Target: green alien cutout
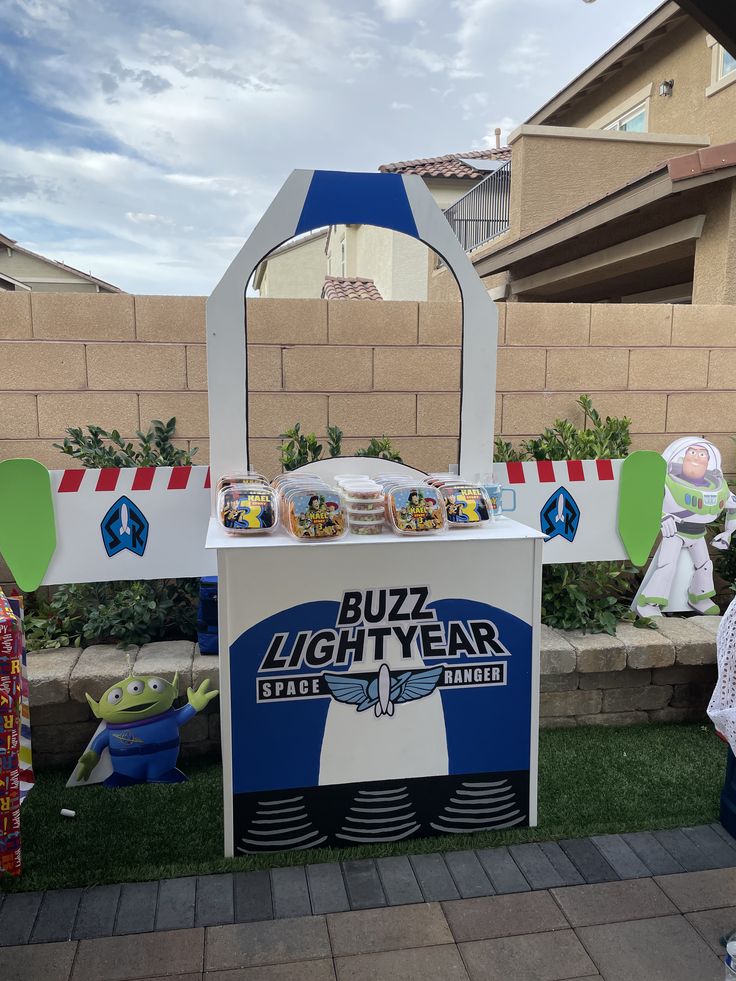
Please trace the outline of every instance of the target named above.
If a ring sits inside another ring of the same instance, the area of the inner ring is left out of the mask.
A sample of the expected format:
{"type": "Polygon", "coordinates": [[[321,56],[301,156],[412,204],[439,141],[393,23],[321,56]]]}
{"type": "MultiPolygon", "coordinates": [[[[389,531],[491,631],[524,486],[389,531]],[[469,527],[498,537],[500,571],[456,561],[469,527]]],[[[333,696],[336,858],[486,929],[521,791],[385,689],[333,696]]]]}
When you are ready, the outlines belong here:
{"type": "Polygon", "coordinates": [[[218,690],[209,691],[210,680],[204,680],[197,689],[187,688],[187,704],[175,709],[173,705],[178,693],[178,673],[171,683],[157,676],[140,676],[132,673],[128,677],[110,687],[97,702],[86,692],[86,698],[95,716],[106,724],[99,730],[80,759],[75,776],[80,781],[87,782],[107,747],[114,772],[103,782],[107,786],[122,786],[145,782],[174,783],[186,780],[186,776],[176,767],[179,750],[179,728],[218,695],[218,690]]]}

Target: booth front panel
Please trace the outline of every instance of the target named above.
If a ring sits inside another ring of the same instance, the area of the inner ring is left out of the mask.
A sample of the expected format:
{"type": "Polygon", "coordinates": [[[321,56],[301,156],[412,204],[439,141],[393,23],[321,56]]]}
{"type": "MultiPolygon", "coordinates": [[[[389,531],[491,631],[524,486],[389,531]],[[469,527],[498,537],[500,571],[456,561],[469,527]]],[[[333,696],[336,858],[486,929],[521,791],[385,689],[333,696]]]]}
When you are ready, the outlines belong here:
{"type": "Polygon", "coordinates": [[[492,531],[454,538],[451,533],[420,541],[345,542],[339,545],[284,543],[218,550],[219,571],[226,853],[233,854],[396,841],[417,837],[518,827],[536,823],[538,695],[538,620],[542,536],[505,521],[503,537],[492,531]]]}

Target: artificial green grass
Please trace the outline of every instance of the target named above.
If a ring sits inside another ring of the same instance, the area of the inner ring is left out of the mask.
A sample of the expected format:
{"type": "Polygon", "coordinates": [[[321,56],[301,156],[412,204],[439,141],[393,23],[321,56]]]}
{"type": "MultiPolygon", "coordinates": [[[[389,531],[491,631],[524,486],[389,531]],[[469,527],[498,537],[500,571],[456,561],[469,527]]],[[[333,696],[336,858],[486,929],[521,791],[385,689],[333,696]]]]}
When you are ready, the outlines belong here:
{"type": "Polygon", "coordinates": [[[18,881],[2,880],[0,888],[11,892],[230,871],[241,871],[350,858],[453,850],[539,840],[695,825],[717,820],[727,750],[709,725],[683,724],[614,728],[592,727],[542,731],[540,736],[539,797],[539,827],[420,839],[395,844],[223,858],[221,776],[219,763],[185,764],[190,779],[187,784],[113,789],[98,787],[65,790],[68,772],[43,772],[22,810],[23,877],[18,881]],[[65,819],[58,814],[63,806],[76,810],[76,819],[65,819]]]}

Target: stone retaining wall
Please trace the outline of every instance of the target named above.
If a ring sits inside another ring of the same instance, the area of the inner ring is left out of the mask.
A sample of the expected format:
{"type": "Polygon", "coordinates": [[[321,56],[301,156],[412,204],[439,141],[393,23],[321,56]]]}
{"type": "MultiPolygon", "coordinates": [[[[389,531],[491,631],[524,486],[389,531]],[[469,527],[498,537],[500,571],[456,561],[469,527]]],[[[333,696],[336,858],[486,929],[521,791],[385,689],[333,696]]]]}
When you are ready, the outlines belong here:
{"type": "MultiPolygon", "coordinates": [[[[615,637],[541,628],[541,726],[618,725],[705,719],[705,710],[716,679],[715,637],[720,617],[665,618],[656,632],[621,623],[615,637]]],[[[125,653],[114,646],[99,645],[84,649],[69,648],[29,653],[29,670],[34,762],[37,767],[70,766],[79,758],[97,725],[84,696],[87,691],[95,698],[130,672],[125,653]]],[[[219,685],[218,658],[201,655],[194,644],[187,642],[162,642],[129,650],[128,656],[139,674],[171,676],[178,671],[180,695],[209,677],[213,688],[219,685]]],[[[219,715],[216,701],[181,729],[183,757],[219,754],[219,715]]]]}

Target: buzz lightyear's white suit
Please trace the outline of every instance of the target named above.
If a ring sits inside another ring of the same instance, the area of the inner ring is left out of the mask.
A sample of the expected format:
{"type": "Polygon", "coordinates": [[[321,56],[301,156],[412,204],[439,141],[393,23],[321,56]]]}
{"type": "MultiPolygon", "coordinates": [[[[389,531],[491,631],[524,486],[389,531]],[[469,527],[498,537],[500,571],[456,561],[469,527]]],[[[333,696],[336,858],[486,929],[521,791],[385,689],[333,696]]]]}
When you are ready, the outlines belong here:
{"type": "Polygon", "coordinates": [[[700,614],[716,614],[720,612],[712,599],[715,594],[712,562],[709,556],[706,534],[707,526],[717,519],[725,508],[726,514],[725,530],[711,540],[714,546],[723,550],[728,549],[736,524],[736,498],[730,491],[722,472],[720,451],[708,440],[686,437],[674,441],[663,453],[667,466],[661,526],[662,540],[648,571],[636,600],[636,611],[643,616],[658,616],[668,604],[679,558],[683,549],[688,549],[694,570],[688,588],[688,605],[700,614]]]}

